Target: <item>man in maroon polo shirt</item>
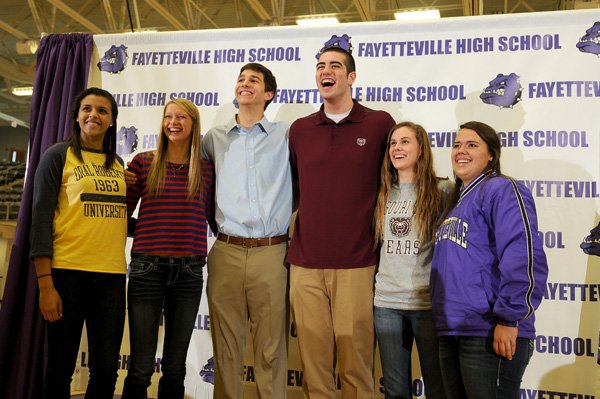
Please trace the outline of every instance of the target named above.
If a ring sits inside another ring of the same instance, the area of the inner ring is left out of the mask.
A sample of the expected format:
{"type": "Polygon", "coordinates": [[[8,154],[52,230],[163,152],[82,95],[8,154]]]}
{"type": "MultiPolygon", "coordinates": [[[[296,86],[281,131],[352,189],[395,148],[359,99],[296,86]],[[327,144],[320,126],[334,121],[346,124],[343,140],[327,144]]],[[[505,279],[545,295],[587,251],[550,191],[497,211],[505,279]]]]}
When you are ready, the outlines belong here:
{"type": "Polygon", "coordinates": [[[373,287],[375,267],[377,260],[371,227],[378,186],[380,164],[386,145],[387,134],[395,122],[387,112],[368,109],[352,99],[351,87],[356,78],[355,65],[348,40],[322,49],[317,56],[316,83],[324,102],[319,111],[294,122],[290,128],[289,141],[293,177],[298,185],[299,205],[295,228],[288,255],[290,265],[290,296],[304,373],[303,390],[309,399],[334,399],[336,394],[335,367],[336,358],[340,374],[342,398],[366,399],[374,396],[373,363],[374,338],[373,323],[373,287]]]}

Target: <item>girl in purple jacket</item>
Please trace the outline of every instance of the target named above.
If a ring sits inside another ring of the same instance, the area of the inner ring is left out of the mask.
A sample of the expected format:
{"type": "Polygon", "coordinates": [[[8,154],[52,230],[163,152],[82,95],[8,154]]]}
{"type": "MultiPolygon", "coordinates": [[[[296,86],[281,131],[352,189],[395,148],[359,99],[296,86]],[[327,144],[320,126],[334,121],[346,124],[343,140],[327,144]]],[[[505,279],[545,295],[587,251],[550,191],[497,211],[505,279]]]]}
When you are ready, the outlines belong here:
{"type": "Polygon", "coordinates": [[[456,187],[441,223],[435,234],[435,245],[430,284],[436,327],[440,336],[440,361],[447,398],[518,398],[521,380],[533,351],[533,341],[535,337],[534,312],[540,303],[544,292],[548,271],[547,262],[538,233],[536,210],[532,195],[523,185],[502,174],[500,168],[500,143],[494,128],[480,122],[469,122],[460,126],[452,150],[452,163],[456,181],[456,187]]]}

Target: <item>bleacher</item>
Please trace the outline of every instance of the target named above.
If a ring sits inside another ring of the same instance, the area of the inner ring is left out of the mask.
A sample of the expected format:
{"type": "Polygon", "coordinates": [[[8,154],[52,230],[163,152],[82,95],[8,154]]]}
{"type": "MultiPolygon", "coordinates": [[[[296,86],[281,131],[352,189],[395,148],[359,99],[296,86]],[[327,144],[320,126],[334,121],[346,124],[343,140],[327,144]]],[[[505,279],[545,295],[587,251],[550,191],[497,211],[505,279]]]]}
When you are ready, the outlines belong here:
{"type": "Polygon", "coordinates": [[[19,209],[21,202],[26,166],[24,162],[16,162],[0,161],[0,220],[17,220],[19,209]]]}

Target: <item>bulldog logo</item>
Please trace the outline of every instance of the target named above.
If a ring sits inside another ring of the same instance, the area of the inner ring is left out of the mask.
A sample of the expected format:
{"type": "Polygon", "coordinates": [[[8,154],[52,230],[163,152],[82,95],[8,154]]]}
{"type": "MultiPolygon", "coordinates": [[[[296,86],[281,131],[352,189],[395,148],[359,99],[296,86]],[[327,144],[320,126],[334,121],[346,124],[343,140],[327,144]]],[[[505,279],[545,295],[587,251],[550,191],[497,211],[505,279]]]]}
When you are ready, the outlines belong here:
{"type": "Polygon", "coordinates": [[[500,108],[511,108],[521,100],[521,94],[523,89],[519,81],[519,76],[514,73],[508,75],[498,74],[497,77],[490,81],[488,86],[483,91],[480,97],[484,103],[497,106],[500,108]]]}
{"type": "Polygon", "coordinates": [[[593,255],[600,256],[600,222],[598,225],[590,231],[590,235],[584,238],[583,242],[579,245],[583,252],[589,255],[593,255]]]}
{"type": "Polygon", "coordinates": [[[137,131],[138,129],[133,126],[128,128],[124,126],[119,129],[117,133],[117,153],[121,156],[125,156],[131,154],[137,150],[138,140],[137,131]]]}
{"type": "Polygon", "coordinates": [[[576,46],[581,52],[593,54],[600,56],[600,21],[598,21],[593,24],[593,26],[586,30],[586,34],[582,36],[576,46]]]}
{"type": "Polygon", "coordinates": [[[123,45],[118,46],[112,45],[109,50],[106,51],[100,61],[97,65],[100,71],[107,72],[113,74],[119,73],[125,69],[128,58],[127,47],[123,45]]]}
{"type": "Polygon", "coordinates": [[[199,374],[200,374],[201,379],[205,382],[207,382],[214,385],[214,357],[212,357],[207,360],[207,362],[203,367],[199,374]]]}
{"type": "Polygon", "coordinates": [[[324,45],[318,52],[314,57],[318,60],[322,52],[330,48],[339,48],[351,54],[353,49],[352,45],[350,41],[351,37],[346,34],[341,35],[343,36],[332,35],[332,37],[324,43],[324,45]]]}

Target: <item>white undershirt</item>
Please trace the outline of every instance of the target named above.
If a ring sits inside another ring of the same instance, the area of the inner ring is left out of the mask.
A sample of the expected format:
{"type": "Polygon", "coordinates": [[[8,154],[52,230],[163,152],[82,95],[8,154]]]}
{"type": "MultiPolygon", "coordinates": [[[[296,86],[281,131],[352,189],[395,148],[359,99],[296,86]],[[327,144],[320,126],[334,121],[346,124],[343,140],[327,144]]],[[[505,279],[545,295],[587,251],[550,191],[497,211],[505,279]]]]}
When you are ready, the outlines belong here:
{"type": "Polygon", "coordinates": [[[326,112],[325,113],[326,116],[330,119],[337,123],[338,123],[349,115],[351,111],[351,108],[350,110],[344,113],[340,114],[333,114],[326,112]]]}

